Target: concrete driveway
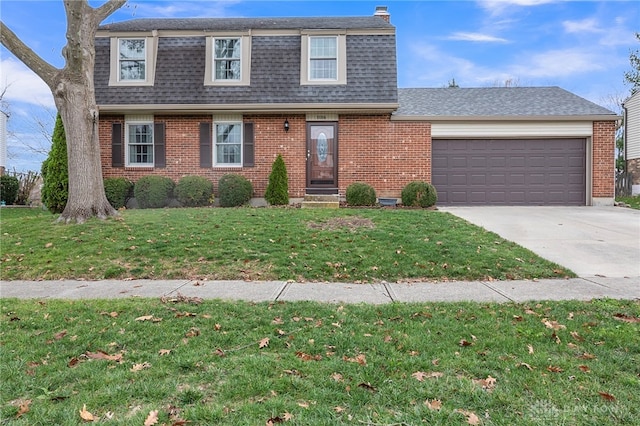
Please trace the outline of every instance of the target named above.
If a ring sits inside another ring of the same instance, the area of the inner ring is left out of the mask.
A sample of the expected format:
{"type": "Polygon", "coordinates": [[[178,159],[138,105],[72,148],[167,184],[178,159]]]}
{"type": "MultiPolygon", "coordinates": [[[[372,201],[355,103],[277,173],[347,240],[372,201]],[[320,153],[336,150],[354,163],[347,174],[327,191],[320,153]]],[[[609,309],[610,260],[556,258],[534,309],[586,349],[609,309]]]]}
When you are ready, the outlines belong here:
{"type": "Polygon", "coordinates": [[[640,286],[640,210],[617,207],[527,207],[508,206],[449,207],[445,206],[438,209],[455,215],[529,249],[540,256],[570,269],[581,277],[637,278],[640,286]]]}

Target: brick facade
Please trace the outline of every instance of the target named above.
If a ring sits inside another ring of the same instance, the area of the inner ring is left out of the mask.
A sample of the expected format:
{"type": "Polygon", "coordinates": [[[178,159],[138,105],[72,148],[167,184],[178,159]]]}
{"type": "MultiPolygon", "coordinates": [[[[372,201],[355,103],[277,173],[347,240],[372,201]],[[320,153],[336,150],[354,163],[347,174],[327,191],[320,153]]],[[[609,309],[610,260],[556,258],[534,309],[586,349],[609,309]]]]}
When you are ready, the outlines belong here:
{"type": "MultiPolygon", "coordinates": [[[[103,177],[125,177],[134,181],[145,175],[165,175],[176,181],[187,175],[201,175],[211,180],[216,187],[220,177],[227,173],[238,173],[248,178],[253,184],[255,197],[264,197],[272,164],[278,153],[283,155],[289,178],[289,195],[293,198],[304,197],[306,182],[306,142],[307,124],[305,115],[254,115],[248,114],[243,117],[244,122],[254,122],[255,146],[255,165],[251,167],[223,167],[201,168],[199,158],[199,126],[201,122],[212,122],[212,115],[185,115],[177,116],[155,115],[154,122],[165,122],[166,168],[140,167],[111,167],[111,130],[113,121],[124,123],[124,116],[102,116],[99,123],[103,177]],[[285,119],[289,120],[290,130],[286,133],[282,127],[285,119]]],[[[340,195],[344,195],[348,185],[354,182],[366,182],[374,187],[379,196],[399,196],[403,187],[412,180],[431,180],[431,147],[430,124],[426,122],[391,122],[388,114],[378,115],[340,115],[338,123],[338,182],[340,195]]]]}
{"type": "Polygon", "coordinates": [[[615,121],[595,121],[593,124],[593,135],[592,139],[593,153],[592,162],[593,166],[592,171],[592,196],[595,198],[614,198],[615,194],[615,152],[615,135],[616,125],[615,121]]]}

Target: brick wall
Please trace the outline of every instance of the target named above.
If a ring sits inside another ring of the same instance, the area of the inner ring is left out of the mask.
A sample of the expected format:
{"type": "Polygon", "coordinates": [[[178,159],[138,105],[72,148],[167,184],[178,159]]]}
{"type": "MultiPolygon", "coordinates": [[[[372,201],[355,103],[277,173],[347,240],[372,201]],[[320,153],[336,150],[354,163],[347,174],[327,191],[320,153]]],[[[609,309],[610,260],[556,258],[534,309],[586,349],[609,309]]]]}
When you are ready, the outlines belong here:
{"type": "MultiPolygon", "coordinates": [[[[254,196],[263,198],[272,164],[278,153],[283,155],[289,178],[289,195],[293,198],[304,197],[306,182],[306,115],[243,115],[244,122],[254,122],[255,142],[255,167],[201,168],[199,160],[199,123],[212,121],[211,115],[195,115],[173,116],[156,115],[153,120],[165,122],[166,144],[166,168],[138,167],[111,167],[111,126],[113,122],[124,122],[124,116],[101,116],[99,127],[100,131],[101,153],[104,177],[116,177],[123,176],[133,181],[150,174],[168,176],[176,181],[186,175],[201,175],[213,181],[215,186],[222,175],[228,173],[242,174],[253,182],[254,196]],[[282,127],[285,119],[289,120],[290,130],[286,133],[282,127]]],[[[399,196],[402,188],[409,182],[417,179],[430,181],[431,175],[430,157],[431,151],[430,123],[391,122],[388,115],[341,115],[339,119],[338,138],[339,191],[343,196],[347,186],[356,181],[368,183],[375,188],[379,196],[399,196]]]]}
{"type": "Polygon", "coordinates": [[[615,178],[614,174],[615,166],[615,121],[595,121],[593,124],[593,136],[592,140],[593,148],[592,190],[592,197],[600,197],[613,198],[615,195],[615,178]]]}

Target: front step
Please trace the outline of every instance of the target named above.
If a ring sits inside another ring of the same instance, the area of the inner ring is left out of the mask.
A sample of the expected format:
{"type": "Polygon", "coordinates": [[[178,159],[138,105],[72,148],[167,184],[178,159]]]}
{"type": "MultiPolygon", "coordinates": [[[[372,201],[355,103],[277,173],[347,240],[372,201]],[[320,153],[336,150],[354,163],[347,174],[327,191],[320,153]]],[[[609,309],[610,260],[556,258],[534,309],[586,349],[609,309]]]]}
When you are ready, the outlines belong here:
{"type": "Polygon", "coordinates": [[[305,194],[304,199],[301,205],[302,208],[332,208],[336,209],[339,208],[339,195],[335,194],[330,195],[310,194],[305,194]]]}

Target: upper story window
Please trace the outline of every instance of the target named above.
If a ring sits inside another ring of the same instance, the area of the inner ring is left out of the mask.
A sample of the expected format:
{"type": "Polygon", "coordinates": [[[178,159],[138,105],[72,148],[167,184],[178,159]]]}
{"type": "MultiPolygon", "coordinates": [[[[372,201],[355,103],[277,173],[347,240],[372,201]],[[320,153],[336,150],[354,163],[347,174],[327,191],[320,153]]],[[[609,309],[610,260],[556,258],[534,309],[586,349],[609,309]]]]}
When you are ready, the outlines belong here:
{"type": "Polygon", "coordinates": [[[221,38],[214,40],[214,64],[215,73],[214,80],[241,80],[241,39],[237,38],[221,38]]]}
{"type": "Polygon", "coordinates": [[[309,37],[309,74],[310,80],[337,80],[337,37],[309,37]]]}
{"type": "Polygon", "coordinates": [[[127,166],[154,166],[154,147],[153,122],[127,122],[125,135],[127,148],[126,153],[126,162],[127,166]]]}
{"type": "Polygon", "coordinates": [[[324,31],[314,31],[310,30],[302,33],[302,50],[301,77],[300,81],[301,85],[343,85],[347,83],[346,72],[346,64],[347,60],[346,53],[346,34],[335,34],[324,31]]]}
{"type": "Polygon", "coordinates": [[[119,39],[118,51],[119,65],[118,63],[120,81],[144,81],[146,78],[146,39],[119,39]]]}
{"type": "Polygon", "coordinates": [[[206,44],[206,48],[207,54],[205,68],[205,76],[204,85],[211,85],[244,86],[250,84],[250,67],[251,37],[247,35],[227,35],[219,36],[215,36],[207,37],[206,44]]]}
{"type": "Polygon", "coordinates": [[[109,86],[150,86],[154,84],[155,72],[155,63],[157,52],[157,36],[152,36],[148,37],[111,37],[110,68],[109,86]]]}

